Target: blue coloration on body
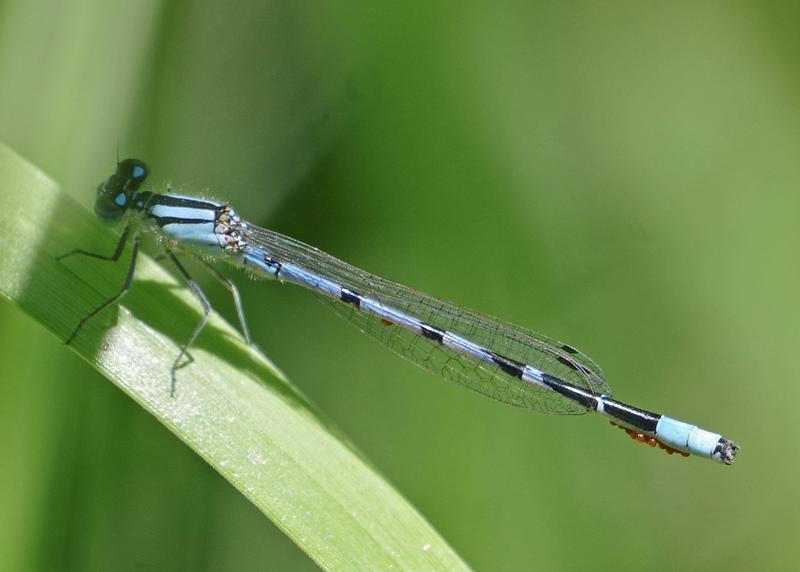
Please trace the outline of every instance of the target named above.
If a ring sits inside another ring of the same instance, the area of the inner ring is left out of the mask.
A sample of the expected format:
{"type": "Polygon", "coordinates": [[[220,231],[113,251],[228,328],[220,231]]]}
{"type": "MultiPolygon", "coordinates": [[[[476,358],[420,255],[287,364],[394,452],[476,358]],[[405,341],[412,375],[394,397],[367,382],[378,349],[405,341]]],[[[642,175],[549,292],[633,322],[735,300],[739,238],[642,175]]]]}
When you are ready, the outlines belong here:
{"type": "Polygon", "coordinates": [[[370,298],[363,297],[360,305],[362,310],[373,314],[381,318],[386,320],[392,324],[396,324],[401,326],[416,333],[421,330],[423,322],[419,319],[415,318],[370,298]]]}
{"type": "Polygon", "coordinates": [[[281,266],[280,277],[284,280],[298,284],[318,291],[327,296],[337,298],[341,295],[341,286],[335,282],[322,276],[292,263],[286,263],[281,266]]]}
{"type": "MultiPolygon", "coordinates": [[[[72,336],[88,318],[115,301],[125,292],[133,276],[140,229],[156,230],[165,238],[164,247],[209,313],[210,304],[170,249],[225,261],[246,268],[253,273],[301,285],[337,303],[347,317],[406,358],[431,371],[492,398],[521,407],[556,413],[585,413],[591,410],[606,416],[636,437],[646,435],[671,449],[731,464],[739,447],[716,433],[612,400],[602,372],[592,360],[574,348],[501,321],[447,303],[364,272],[303,243],[245,222],[229,206],[189,196],[136,191],[149,175],[145,163],[129,158],[117,164],[117,172],[98,187],[95,212],[106,223],[118,223],[133,213],[118,245],[116,258],[122,251],[130,229],[136,239],[127,283],[120,294],[81,321],[72,336]]],[[[202,329],[205,320],[197,326],[172,367],[173,392],[178,364],[202,329]]],[[[246,339],[250,341],[235,287],[231,285],[246,339]]]]}

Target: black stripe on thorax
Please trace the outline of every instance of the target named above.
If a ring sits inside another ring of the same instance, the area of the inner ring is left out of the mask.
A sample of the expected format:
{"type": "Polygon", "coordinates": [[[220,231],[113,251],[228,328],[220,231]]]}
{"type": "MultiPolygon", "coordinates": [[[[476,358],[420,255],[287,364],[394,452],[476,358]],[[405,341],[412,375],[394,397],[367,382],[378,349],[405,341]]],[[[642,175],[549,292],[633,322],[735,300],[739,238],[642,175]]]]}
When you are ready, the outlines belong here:
{"type": "Polygon", "coordinates": [[[591,410],[595,410],[599,399],[589,391],[582,388],[577,387],[549,374],[543,373],[542,380],[548,387],[557,393],[573,401],[578,403],[587,409],[591,410]]]}
{"type": "Polygon", "coordinates": [[[609,398],[603,398],[603,410],[607,415],[624,423],[632,427],[654,434],[661,415],[657,414],[625,404],[621,403],[609,398]]]}
{"type": "Polygon", "coordinates": [[[340,298],[343,302],[351,304],[355,307],[360,309],[361,300],[361,296],[357,293],[346,288],[342,288],[341,291],[340,298]]]}
{"type": "Polygon", "coordinates": [[[522,378],[524,368],[525,364],[496,353],[495,352],[491,352],[492,361],[503,371],[507,374],[517,378],[522,378]]]}
{"type": "Polygon", "coordinates": [[[177,217],[159,217],[149,214],[148,218],[152,219],[155,223],[161,227],[163,227],[169,224],[204,224],[213,223],[213,220],[205,219],[197,219],[177,217]]]}
{"type": "Polygon", "coordinates": [[[185,197],[181,197],[165,194],[163,195],[155,195],[150,199],[149,206],[158,205],[177,207],[183,207],[210,210],[217,210],[223,206],[218,203],[211,202],[193,198],[185,197]]]}

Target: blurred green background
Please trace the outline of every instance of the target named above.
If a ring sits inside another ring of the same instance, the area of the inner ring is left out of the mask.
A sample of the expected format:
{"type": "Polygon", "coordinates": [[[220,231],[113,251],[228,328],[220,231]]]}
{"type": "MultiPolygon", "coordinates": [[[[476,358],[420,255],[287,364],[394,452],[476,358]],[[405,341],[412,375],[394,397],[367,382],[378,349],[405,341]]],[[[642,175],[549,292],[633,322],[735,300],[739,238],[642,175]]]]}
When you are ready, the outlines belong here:
{"type": "MultiPolygon", "coordinates": [[[[0,139],[38,165],[89,208],[95,185],[112,171],[117,152],[149,161],[155,183],[229,200],[253,221],[304,240],[371,271],[574,344],[601,363],[618,398],[720,431],[743,447],[734,467],[672,457],[637,445],[596,417],[549,417],[511,408],[438,381],[360,335],[301,289],[239,279],[254,336],[267,353],[474,567],[481,570],[578,569],[725,570],[788,569],[800,531],[797,476],[798,343],[800,130],[799,9],[797,3],[707,2],[644,8],[640,3],[438,2],[379,4],[368,2],[46,2],[0,1],[0,139]]],[[[0,302],[0,447],[0,570],[72,569],[305,570],[315,565],[213,470],[49,333],[6,302],[0,302]]],[[[236,319],[226,290],[200,276],[219,312],[236,319]]]]}

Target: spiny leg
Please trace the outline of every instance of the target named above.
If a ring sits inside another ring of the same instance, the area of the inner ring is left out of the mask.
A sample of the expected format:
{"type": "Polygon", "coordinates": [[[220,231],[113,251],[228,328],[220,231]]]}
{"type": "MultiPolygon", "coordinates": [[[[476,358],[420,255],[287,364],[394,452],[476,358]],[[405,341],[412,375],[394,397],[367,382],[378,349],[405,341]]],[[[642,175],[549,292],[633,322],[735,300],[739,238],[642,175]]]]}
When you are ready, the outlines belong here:
{"type": "MultiPolygon", "coordinates": [[[[82,318],[65,343],[69,345],[85,323],[107,307],[117,302],[126,294],[130,287],[133,279],[140,243],[140,235],[137,233],[134,238],[130,261],[126,277],[121,290],[82,318]]],[[[79,249],[70,252],[58,258],[59,260],[73,254],[80,254],[114,262],[118,260],[123,250],[129,234],[130,224],[125,229],[118,243],[113,255],[109,257],[79,249]]]]}
{"type": "Polygon", "coordinates": [[[176,372],[180,362],[187,353],[188,349],[193,343],[207,323],[211,309],[211,305],[203,292],[171,250],[166,249],[168,255],[176,266],[191,290],[199,300],[203,308],[204,315],[193,331],[188,341],[183,344],[177,357],[175,360],[171,369],[171,385],[170,396],[175,397],[176,381],[176,372]]]}
{"type": "Polygon", "coordinates": [[[56,257],[56,261],[60,261],[72,255],[78,254],[103,260],[116,262],[120,256],[128,239],[132,224],[129,223],[124,229],[116,246],[113,254],[109,256],[91,252],[81,249],[75,249],[66,253],[56,257]]]}
{"type": "Polygon", "coordinates": [[[223,275],[212,265],[201,258],[199,260],[205,265],[209,272],[229,290],[233,298],[243,335],[248,345],[256,347],[252,340],[247,323],[244,312],[240,294],[237,286],[229,279],[223,275]]]}
{"type": "MultiPolygon", "coordinates": [[[[259,347],[254,343],[250,334],[243,308],[240,292],[235,284],[221,273],[211,264],[201,257],[197,256],[196,259],[206,267],[207,271],[225,287],[232,295],[243,336],[247,344],[261,351],[259,347]]],[[[161,253],[155,257],[155,261],[160,261],[169,256],[165,253],[161,253]]]]}

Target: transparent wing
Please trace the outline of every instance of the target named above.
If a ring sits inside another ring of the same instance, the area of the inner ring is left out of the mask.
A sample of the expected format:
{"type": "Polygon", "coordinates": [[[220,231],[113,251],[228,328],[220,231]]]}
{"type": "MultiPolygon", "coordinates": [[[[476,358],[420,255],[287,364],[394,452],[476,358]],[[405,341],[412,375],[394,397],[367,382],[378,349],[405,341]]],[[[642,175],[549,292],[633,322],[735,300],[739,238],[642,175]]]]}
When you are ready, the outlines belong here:
{"type": "MultiPolygon", "coordinates": [[[[369,297],[419,319],[436,328],[454,333],[501,355],[531,366],[596,394],[610,395],[602,370],[587,356],[572,347],[516,326],[434,298],[428,295],[368,273],[304,243],[274,232],[251,225],[248,242],[280,261],[300,265],[353,291],[369,297]]],[[[457,351],[339,301],[319,294],[320,298],[361,330],[378,339],[398,354],[448,380],[505,403],[546,413],[571,414],[585,413],[586,409],[570,400],[509,375],[496,366],[457,351]]]]}

